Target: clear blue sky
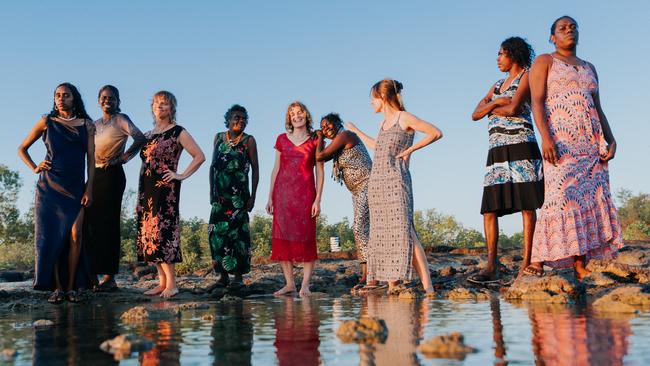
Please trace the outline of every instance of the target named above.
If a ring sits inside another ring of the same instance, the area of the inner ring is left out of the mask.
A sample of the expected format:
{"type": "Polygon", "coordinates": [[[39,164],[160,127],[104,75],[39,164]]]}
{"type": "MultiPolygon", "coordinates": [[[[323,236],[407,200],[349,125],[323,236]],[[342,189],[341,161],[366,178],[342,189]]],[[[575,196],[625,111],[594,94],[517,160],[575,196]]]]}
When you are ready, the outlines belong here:
{"type": "MultiPolygon", "coordinates": [[[[442,128],[445,138],[414,155],[411,167],[416,209],[434,208],[457,217],[465,226],[482,229],[482,218],[479,213],[487,145],[486,120],[471,122],[470,113],[491,84],[501,77],[494,61],[501,41],[514,34],[527,38],[538,54],[553,50],[548,41],[550,23],[561,14],[576,17],[581,29],[579,56],[594,63],[600,75],[602,104],[618,141],[618,155],[611,165],[611,188],[650,192],[648,163],[650,126],[647,109],[650,102],[648,62],[650,58],[650,4],[646,1],[548,1],[544,2],[332,1],[140,1],[14,1],[0,4],[0,105],[3,115],[0,162],[20,172],[25,184],[19,201],[23,211],[29,206],[36,177],[18,159],[15,149],[41,114],[50,111],[54,86],[68,80],[79,87],[91,117],[101,117],[96,98],[99,87],[110,82],[121,90],[122,108],[143,131],[151,128],[150,100],[153,93],[161,89],[172,91],[178,98],[178,121],[194,136],[210,160],[213,134],[224,129],[222,114],[235,102],[248,108],[251,119],[247,131],[255,136],[259,145],[261,178],[256,211],[262,211],[267,199],[275,136],[283,131],[285,107],[295,98],[305,102],[315,119],[333,110],[375,135],[382,116],[373,114],[368,101],[369,87],[380,78],[393,77],[403,82],[406,109],[442,128]]],[[[182,185],[181,216],[209,218],[208,163],[182,185]]],[[[327,178],[322,207],[330,222],[352,215],[351,199],[346,189],[327,178]]],[[[136,189],[140,162],[138,157],[127,165],[127,187],[136,189]]],[[[502,229],[509,233],[520,230],[520,216],[514,215],[502,221],[502,229]]],[[[30,151],[35,160],[42,158],[45,150],[39,140],[30,151]]],[[[187,154],[181,161],[181,170],[189,161],[187,154]]],[[[328,178],[331,164],[325,166],[328,178]]]]}

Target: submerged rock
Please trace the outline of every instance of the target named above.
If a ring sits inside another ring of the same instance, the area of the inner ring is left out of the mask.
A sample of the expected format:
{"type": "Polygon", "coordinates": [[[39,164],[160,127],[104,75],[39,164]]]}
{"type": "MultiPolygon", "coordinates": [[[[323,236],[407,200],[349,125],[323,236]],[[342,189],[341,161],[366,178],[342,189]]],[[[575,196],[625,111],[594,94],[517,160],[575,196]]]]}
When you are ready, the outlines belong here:
{"type": "Polygon", "coordinates": [[[41,319],[34,321],[32,325],[34,326],[32,327],[42,327],[53,326],[54,324],[54,322],[50,320],[44,319],[41,319]]]}
{"type": "Polygon", "coordinates": [[[342,322],[336,333],[339,339],[340,339],[345,343],[357,343],[370,344],[379,342],[380,343],[384,343],[388,335],[388,330],[383,319],[372,317],[363,317],[356,321],[352,320],[342,322]]]}
{"type": "Polygon", "coordinates": [[[553,275],[547,275],[542,277],[532,276],[519,276],[512,285],[504,294],[506,299],[532,301],[543,301],[553,303],[566,303],[584,295],[584,286],[571,275],[563,274],[557,274],[553,275]]]}
{"type": "Polygon", "coordinates": [[[236,302],[244,300],[240,297],[228,294],[226,294],[219,300],[222,302],[236,302]]]}
{"type": "Polygon", "coordinates": [[[635,312],[640,308],[644,310],[650,310],[650,288],[633,285],[629,285],[614,289],[592,303],[593,307],[596,311],[609,312],[618,312],[631,313],[635,312]]]}
{"type": "Polygon", "coordinates": [[[146,308],[143,306],[136,306],[121,314],[121,320],[127,323],[132,322],[138,322],[143,321],[149,319],[150,315],[146,308]]]}
{"type": "Polygon", "coordinates": [[[129,357],[134,352],[144,352],[152,349],[154,345],[153,342],[145,338],[129,335],[119,335],[114,338],[103,342],[100,346],[100,349],[105,352],[112,354],[117,362],[118,361],[129,357]]]}
{"type": "Polygon", "coordinates": [[[458,332],[454,332],[449,334],[434,337],[424,342],[418,346],[418,350],[428,358],[447,358],[451,359],[464,360],[464,359],[468,353],[474,353],[478,351],[477,349],[464,344],[464,336],[458,332]]]}

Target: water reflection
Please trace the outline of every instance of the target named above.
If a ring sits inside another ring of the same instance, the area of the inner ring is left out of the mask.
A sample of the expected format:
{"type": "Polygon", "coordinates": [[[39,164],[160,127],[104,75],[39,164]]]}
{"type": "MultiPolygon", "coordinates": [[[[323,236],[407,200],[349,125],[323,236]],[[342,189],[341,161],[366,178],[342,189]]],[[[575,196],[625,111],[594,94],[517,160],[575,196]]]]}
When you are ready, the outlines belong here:
{"type": "Polygon", "coordinates": [[[503,325],[501,319],[501,313],[500,302],[498,298],[493,298],[490,302],[490,306],[492,321],[493,336],[494,346],[494,352],[495,360],[494,365],[503,366],[507,365],[506,356],[506,350],[503,333],[503,325]]]}
{"type": "Polygon", "coordinates": [[[373,296],[369,296],[362,301],[361,315],[380,318],[384,320],[389,331],[387,340],[384,344],[360,345],[360,364],[365,366],[398,365],[421,365],[416,352],[416,348],[423,336],[423,329],[427,322],[427,317],[429,310],[429,299],[420,301],[373,296]]]}
{"type": "Polygon", "coordinates": [[[556,365],[568,366],[597,365],[622,365],[624,357],[628,350],[628,338],[631,334],[630,319],[626,317],[606,318],[601,317],[597,314],[590,314],[582,310],[553,306],[534,305],[529,307],[529,315],[532,327],[532,343],[536,364],[549,366],[556,365]]]}
{"type": "Polygon", "coordinates": [[[250,304],[240,301],[235,302],[224,302],[217,304],[216,313],[216,319],[213,324],[211,334],[213,338],[211,344],[212,352],[214,356],[214,365],[251,365],[251,361],[254,331],[253,326],[253,313],[250,304]]]}
{"type": "Polygon", "coordinates": [[[319,350],[320,342],[319,328],[320,324],[319,309],[315,301],[307,297],[297,300],[287,295],[279,305],[274,307],[274,320],[276,332],[276,338],[274,343],[277,358],[279,366],[288,365],[295,365],[299,364],[304,366],[321,365],[321,359],[319,350]]]}
{"type": "Polygon", "coordinates": [[[155,339],[155,347],[149,351],[143,352],[139,354],[140,365],[145,366],[172,365],[180,365],[180,357],[181,351],[180,346],[183,340],[179,327],[178,320],[168,321],[170,320],[160,320],[144,327],[140,329],[139,334],[150,339],[155,339]]]}

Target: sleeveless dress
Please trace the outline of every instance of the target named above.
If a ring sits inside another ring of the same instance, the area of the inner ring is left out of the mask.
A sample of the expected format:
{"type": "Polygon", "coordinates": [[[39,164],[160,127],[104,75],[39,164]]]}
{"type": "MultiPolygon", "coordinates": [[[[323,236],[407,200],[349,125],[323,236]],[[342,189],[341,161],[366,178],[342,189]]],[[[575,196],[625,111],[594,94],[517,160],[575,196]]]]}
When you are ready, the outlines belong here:
{"type": "Polygon", "coordinates": [[[574,66],[554,58],[547,79],[547,95],[545,105],[550,132],[560,158],[556,166],[544,161],[545,183],[545,200],[538,217],[533,241],[532,262],[542,261],[547,265],[558,268],[571,267],[574,262],[573,256],[586,255],[587,260],[612,258],[623,244],[620,225],[610,192],[608,165],[599,158],[607,153],[606,144],[598,114],[594,104],[593,95],[597,92],[598,84],[595,74],[589,65],[574,66]]]}
{"type": "Polygon", "coordinates": [[[163,176],[166,170],[176,171],[182,148],[178,140],[179,136],[184,128],[177,125],[159,134],[153,134],[151,131],[145,134],[147,141],[141,151],[140,156],[142,160],[139,182],[138,198],[136,208],[138,225],[137,232],[137,250],[138,260],[142,262],[167,263],[177,263],[182,261],[181,251],[179,203],[181,182],[175,179],[168,183],[163,182],[163,176]]]}
{"type": "MultiPolygon", "coordinates": [[[[542,157],[534,134],[529,101],[522,105],[521,111],[517,115],[506,117],[497,116],[492,114],[488,116],[489,150],[487,159],[481,210],[481,214],[492,212],[496,213],[498,217],[524,210],[535,210],[541,207],[544,200],[544,190],[542,168],[542,157]]],[[[502,97],[514,97],[524,74],[523,71],[504,92],[500,91],[505,79],[501,79],[495,85],[492,100],[502,97]]]]}
{"type": "MultiPolygon", "coordinates": [[[[45,160],[51,161],[51,169],[41,171],[36,185],[34,215],[35,227],[35,266],[34,289],[47,291],[55,289],[55,264],[59,262],[59,277],[62,287],[68,283],[68,258],[70,234],[74,222],[82,208],[81,201],[85,188],[85,172],[89,130],[88,123],[78,126],[69,126],[46,117],[46,129],[43,135],[43,140],[47,150],[45,160]]],[[[89,283],[90,269],[85,257],[83,244],[79,260],[73,289],[85,288],[89,283]]]]}
{"type": "Polygon", "coordinates": [[[352,194],[354,218],[353,225],[353,232],[357,249],[358,260],[362,263],[367,263],[367,253],[370,225],[370,216],[368,204],[368,183],[372,167],[372,161],[364,144],[359,141],[356,145],[349,149],[343,149],[341,153],[334,158],[332,175],[335,180],[344,183],[346,187],[352,194]]]}
{"type": "Polygon", "coordinates": [[[210,200],[212,207],[208,229],[209,242],[212,258],[215,262],[215,269],[217,273],[223,271],[242,274],[250,272],[251,248],[249,225],[249,217],[246,205],[250,197],[249,186],[249,179],[250,161],[248,153],[248,142],[251,135],[246,135],[235,146],[231,146],[226,139],[226,132],[217,134],[210,170],[210,200]]]}
{"type": "Polygon", "coordinates": [[[368,200],[370,212],[370,235],[368,247],[368,281],[411,280],[413,276],[412,257],[414,244],[412,235],[414,231],[413,216],[413,199],[411,177],[407,163],[402,159],[395,159],[396,155],[413,145],[414,133],[404,131],[399,125],[399,120],[388,130],[381,129],[376,141],[375,153],[368,188],[368,200]]]}
{"type": "Polygon", "coordinates": [[[275,147],[281,154],[280,165],[274,185],[272,197],[273,205],[272,250],[271,260],[283,261],[309,262],[317,260],[316,233],[316,218],[311,218],[311,208],[316,196],[314,175],[315,159],[315,152],[317,145],[317,139],[311,138],[297,146],[292,143],[284,132],[277,137],[275,147]]]}

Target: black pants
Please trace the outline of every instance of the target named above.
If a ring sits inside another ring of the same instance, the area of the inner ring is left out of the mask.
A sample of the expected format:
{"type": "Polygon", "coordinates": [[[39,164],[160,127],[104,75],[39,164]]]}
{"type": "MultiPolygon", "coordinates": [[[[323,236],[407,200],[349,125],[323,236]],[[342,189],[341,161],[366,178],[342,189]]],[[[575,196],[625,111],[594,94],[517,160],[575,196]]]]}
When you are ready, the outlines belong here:
{"type": "Polygon", "coordinates": [[[85,224],[86,243],[91,261],[91,269],[94,274],[106,274],[113,275],[118,273],[119,267],[121,237],[120,232],[120,221],[122,198],[125,188],[126,179],[124,171],[121,165],[116,165],[103,168],[96,168],[93,187],[93,198],[91,206],[87,209],[85,224]]]}

